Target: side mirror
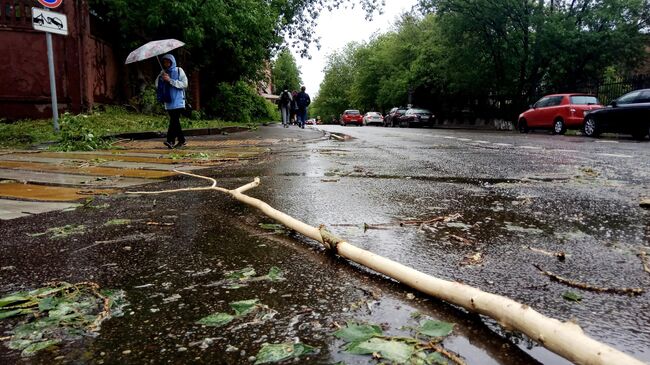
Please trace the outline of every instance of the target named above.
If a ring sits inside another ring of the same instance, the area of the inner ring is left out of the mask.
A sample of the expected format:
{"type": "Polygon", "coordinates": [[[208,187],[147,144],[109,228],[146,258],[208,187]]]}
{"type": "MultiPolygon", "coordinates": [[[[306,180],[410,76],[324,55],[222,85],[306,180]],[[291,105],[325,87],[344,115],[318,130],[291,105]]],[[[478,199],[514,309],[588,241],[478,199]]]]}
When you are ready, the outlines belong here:
{"type": "Polygon", "coordinates": [[[530,104],[529,107],[529,109],[534,109],[535,107],[535,105],[534,104],[530,104]]]}
{"type": "Polygon", "coordinates": [[[613,107],[617,107],[618,104],[616,100],[613,101],[609,104],[613,107]]]}

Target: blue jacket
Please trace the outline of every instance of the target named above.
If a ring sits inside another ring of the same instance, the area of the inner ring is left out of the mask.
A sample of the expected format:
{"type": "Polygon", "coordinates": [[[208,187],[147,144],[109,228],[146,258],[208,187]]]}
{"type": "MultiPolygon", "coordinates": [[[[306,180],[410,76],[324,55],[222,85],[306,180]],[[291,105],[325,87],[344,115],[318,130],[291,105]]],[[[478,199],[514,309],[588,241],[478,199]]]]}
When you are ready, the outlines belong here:
{"type": "Polygon", "coordinates": [[[168,59],[171,63],[171,67],[167,70],[161,72],[156,80],[156,88],[160,86],[163,88],[169,88],[168,92],[170,97],[169,102],[165,102],[165,110],[181,109],[185,109],[185,90],[188,86],[188,79],[183,69],[177,66],[174,56],[170,54],[166,54],[161,59],[168,59]],[[163,80],[162,77],[163,72],[169,73],[171,80],[167,85],[163,80]]]}

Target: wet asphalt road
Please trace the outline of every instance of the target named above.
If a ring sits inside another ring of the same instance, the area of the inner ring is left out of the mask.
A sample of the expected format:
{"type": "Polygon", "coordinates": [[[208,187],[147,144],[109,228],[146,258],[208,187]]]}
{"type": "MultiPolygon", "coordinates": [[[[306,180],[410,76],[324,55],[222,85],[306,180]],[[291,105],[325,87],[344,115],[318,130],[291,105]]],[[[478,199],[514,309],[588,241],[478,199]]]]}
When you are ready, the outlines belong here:
{"type": "MultiPolygon", "coordinates": [[[[589,292],[568,288],[541,275],[532,264],[566,277],[604,287],[650,287],[650,275],[644,272],[637,252],[650,246],[650,213],[637,206],[641,197],[650,195],[650,142],[640,143],[627,139],[596,140],[578,137],[453,130],[323,126],[319,128],[356,137],[344,142],[323,138],[314,130],[289,131],[273,126],[257,132],[266,135],[289,135],[289,140],[270,147],[271,153],[261,159],[204,171],[231,189],[261,176],[263,185],[248,193],[311,225],[326,224],[331,230],[354,244],[441,278],[460,281],[518,300],[549,316],[578,322],[589,335],[650,363],[650,294],[634,297],[589,292]],[[407,220],[424,220],[460,214],[449,222],[409,226],[390,225],[364,230],[362,224],[378,225],[407,220]],[[563,262],[528,248],[566,252],[568,258],[563,262]],[[568,289],[584,296],[580,303],[569,302],[561,297],[568,289]],[[480,252],[481,263],[466,260],[480,252]]],[[[52,213],[17,219],[0,226],[5,241],[0,247],[0,293],[35,287],[52,280],[96,281],[103,287],[125,289],[130,303],[125,316],[106,321],[98,338],[86,338],[40,353],[35,358],[21,359],[17,353],[0,346],[0,363],[186,363],[249,364],[263,342],[302,341],[320,348],[319,355],[302,359],[300,363],[329,364],[340,361],[350,364],[369,364],[369,358],[344,354],[332,333],[337,325],[353,319],[378,323],[398,335],[402,326],[414,325],[411,315],[416,312],[457,324],[453,335],[443,342],[445,347],[462,355],[469,364],[567,364],[564,360],[517,335],[506,333],[488,319],[468,315],[463,311],[422,295],[408,300],[411,290],[325,254],[319,247],[298,235],[272,234],[259,228],[259,223],[272,223],[256,211],[210,191],[175,195],[135,197],[123,195],[99,198],[90,207],[66,213],[52,213]],[[228,310],[228,302],[256,298],[279,313],[266,323],[238,323],[219,329],[198,326],[195,322],[209,313],[228,310]],[[250,266],[262,276],[272,265],[281,268],[287,280],[278,283],[256,282],[236,290],[217,285],[226,272],[250,266]],[[84,233],[61,240],[25,235],[68,224],[84,224],[84,233]],[[106,226],[111,219],[131,219],[126,226],[106,226]]],[[[201,181],[186,177],[175,177],[166,182],[146,187],[151,190],[203,185],[201,181]]],[[[0,322],[0,334],[7,333],[12,323],[0,322]]]]}
{"type": "Polygon", "coordinates": [[[458,280],[526,303],[545,314],[562,320],[576,320],[589,335],[646,361],[650,361],[650,298],[648,293],[636,297],[586,292],[553,282],[540,274],[533,263],[562,276],[601,287],[629,287],[650,288],[650,275],[644,271],[637,253],[650,247],[650,213],[639,207],[640,198],[650,195],[650,141],[639,142],[628,139],[592,139],[576,136],[554,136],[541,132],[524,135],[508,132],[482,132],[457,130],[322,126],[322,130],[346,134],[356,139],[345,142],[329,141],[309,146],[308,150],[283,167],[285,175],[301,175],[286,184],[285,194],[274,203],[304,217],[308,222],[329,224],[335,232],[364,248],[442,278],[458,280]],[[457,213],[463,217],[447,225],[370,230],[336,225],[385,223],[400,220],[422,220],[457,213]],[[529,249],[527,246],[552,252],[565,251],[568,257],[564,262],[529,249]],[[577,304],[566,301],[561,295],[568,290],[580,293],[584,299],[577,304]],[[481,252],[482,265],[463,265],[463,258],[481,252]],[[463,243],[450,235],[467,239],[463,243]]]}

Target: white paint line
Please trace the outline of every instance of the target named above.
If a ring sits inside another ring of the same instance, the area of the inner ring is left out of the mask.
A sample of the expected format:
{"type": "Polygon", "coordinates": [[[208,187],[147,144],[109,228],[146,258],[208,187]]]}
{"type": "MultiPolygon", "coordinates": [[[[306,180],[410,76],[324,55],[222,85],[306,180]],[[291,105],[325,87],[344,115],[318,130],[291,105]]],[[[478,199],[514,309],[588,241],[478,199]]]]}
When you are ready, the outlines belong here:
{"type": "Polygon", "coordinates": [[[541,150],[543,148],[536,146],[518,146],[518,148],[525,149],[537,150],[541,150]]]}
{"type": "Polygon", "coordinates": [[[507,147],[511,147],[515,146],[513,144],[503,143],[494,143],[494,145],[499,146],[507,147]]]}
{"type": "Polygon", "coordinates": [[[635,157],[630,155],[616,154],[598,153],[597,155],[606,157],[610,157],[627,158],[631,158],[635,157]]]}

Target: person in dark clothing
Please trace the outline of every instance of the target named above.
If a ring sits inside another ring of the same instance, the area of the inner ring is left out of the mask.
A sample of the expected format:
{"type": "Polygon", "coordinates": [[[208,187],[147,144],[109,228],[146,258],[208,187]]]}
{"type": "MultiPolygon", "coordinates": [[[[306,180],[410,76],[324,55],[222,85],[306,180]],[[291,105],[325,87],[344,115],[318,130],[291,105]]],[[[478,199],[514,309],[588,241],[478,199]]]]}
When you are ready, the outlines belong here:
{"type": "Polygon", "coordinates": [[[284,89],[280,96],[278,103],[281,115],[282,123],[285,128],[289,128],[291,103],[293,102],[291,94],[287,89],[284,89]]]}
{"type": "Polygon", "coordinates": [[[297,94],[296,98],[296,102],[298,109],[297,114],[299,127],[303,129],[305,128],[305,123],[307,119],[307,109],[311,102],[309,95],[305,91],[307,87],[303,86],[301,88],[301,92],[297,94]]]}
{"type": "Polygon", "coordinates": [[[180,119],[181,114],[185,107],[185,90],[188,86],[188,80],[184,70],[176,65],[176,61],[173,55],[167,54],[162,57],[162,64],[164,69],[160,74],[156,80],[157,97],[160,102],[164,102],[165,108],[169,113],[170,119],[167,135],[167,139],[164,143],[169,149],[182,147],[186,145],[186,141],[181,128],[180,119]],[[175,140],[179,141],[174,145],[175,140]]]}
{"type": "Polygon", "coordinates": [[[291,94],[292,98],[290,110],[290,117],[292,125],[297,123],[297,111],[298,113],[297,98],[298,92],[294,90],[291,94]]]}

